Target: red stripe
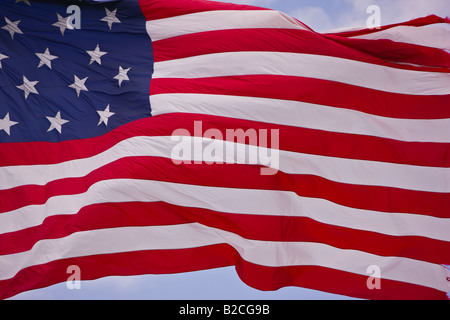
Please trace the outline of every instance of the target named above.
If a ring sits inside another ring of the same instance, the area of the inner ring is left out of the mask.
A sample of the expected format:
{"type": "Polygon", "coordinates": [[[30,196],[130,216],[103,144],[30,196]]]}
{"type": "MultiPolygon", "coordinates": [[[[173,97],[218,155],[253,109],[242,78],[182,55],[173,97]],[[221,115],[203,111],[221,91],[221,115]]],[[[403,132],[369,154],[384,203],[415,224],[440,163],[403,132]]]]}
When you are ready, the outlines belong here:
{"type": "Polygon", "coordinates": [[[382,26],[378,29],[365,29],[335,33],[331,34],[342,37],[354,37],[374,33],[385,30],[400,26],[405,26],[420,27],[434,24],[443,23],[450,23],[450,18],[445,18],[439,17],[435,15],[431,15],[419,18],[406,22],[388,25],[382,26]]]}
{"type": "MultiPolygon", "coordinates": [[[[441,50],[399,43],[390,45],[388,51],[384,45],[381,50],[374,49],[370,52],[359,39],[346,39],[338,42],[338,37],[330,36],[326,37],[309,31],[285,29],[233,29],[231,30],[223,30],[203,32],[185,35],[153,42],[154,58],[156,62],[216,53],[253,51],[282,52],[322,55],[347,59],[375,64],[400,69],[450,73],[447,68],[436,68],[436,64],[450,67],[450,60],[447,53],[441,50]],[[385,59],[389,57],[397,57],[397,61],[401,61],[405,63],[419,63],[424,66],[430,65],[434,68],[393,63],[385,59]],[[368,52],[356,50],[352,46],[361,46],[368,52]]],[[[374,40],[367,40],[369,43],[374,40]]]]}
{"type": "Polygon", "coordinates": [[[408,283],[394,281],[392,280],[382,279],[381,290],[371,290],[367,288],[367,281],[369,277],[323,267],[309,266],[300,267],[296,266],[273,268],[258,265],[243,261],[237,265],[236,269],[240,277],[247,285],[264,290],[277,290],[284,287],[291,286],[297,286],[332,293],[365,299],[382,300],[397,300],[400,298],[406,300],[447,300],[446,293],[437,290],[408,283]]]}
{"type": "Polygon", "coordinates": [[[246,5],[235,4],[201,0],[197,1],[187,0],[177,0],[175,6],[173,2],[165,0],[139,0],[140,7],[147,21],[173,17],[188,14],[208,11],[227,10],[270,10],[268,9],[246,5]]]}
{"type": "Polygon", "coordinates": [[[449,144],[443,143],[405,142],[382,138],[329,132],[317,130],[285,126],[244,120],[197,114],[168,114],[136,121],[118,128],[103,136],[89,139],[61,142],[57,144],[36,142],[3,144],[0,159],[0,166],[32,165],[37,164],[54,164],[77,159],[88,158],[105,151],[121,141],[134,136],[171,136],[175,129],[184,128],[194,135],[194,121],[202,121],[203,133],[210,128],[220,130],[226,139],[226,129],[241,129],[246,130],[252,128],[256,130],[265,129],[269,130],[280,129],[280,150],[352,159],[369,160],[416,165],[442,167],[450,167],[449,144]]]}
{"type": "Polygon", "coordinates": [[[170,93],[185,93],[216,94],[268,98],[304,102],[359,111],[366,113],[385,117],[407,119],[450,119],[450,111],[448,107],[450,100],[450,95],[436,96],[413,96],[402,94],[391,93],[324,80],[289,76],[263,75],[238,76],[189,79],[153,79],[150,89],[150,95],[170,93]],[[424,105],[431,106],[424,109],[424,105]]]}
{"type": "Polygon", "coordinates": [[[327,38],[346,46],[346,47],[370,54],[387,61],[396,61],[402,63],[410,63],[425,66],[450,68],[450,59],[448,53],[440,49],[429,47],[405,43],[395,42],[391,40],[381,39],[377,40],[359,39],[352,39],[329,35],[327,38]],[[385,49],[389,47],[389,51],[385,49]]]}
{"type": "Polygon", "coordinates": [[[53,216],[46,219],[42,225],[6,234],[0,235],[0,243],[8,243],[9,245],[0,247],[0,255],[11,254],[30,250],[39,240],[63,238],[77,232],[111,228],[142,226],[177,225],[196,222],[204,225],[238,234],[244,238],[265,241],[312,242],[327,244],[336,248],[362,251],[381,256],[392,256],[403,257],[430,262],[435,264],[450,263],[450,243],[418,236],[391,236],[373,232],[358,230],[325,224],[305,217],[251,215],[220,212],[197,208],[182,207],[162,202],[142,203],[134,202],[130,203],[98,204],[85,207],[74,215],[53,216]]]}
{"type": "Polygon", "coordinates": [[[29,205],[37,205],[46,203],[49,198],[60,195],[68,195],[84,193],[95,183],[103,180],[114,179],[133,179],[150,180],[216,187],[267,190],[291,191],[301,196],[326,199],[330,201],[347,207],[384,212],[420,214],[443,218],[449,218],[450,198],[447,193],[438,193],[407,190],[385,187],[354,185],[335,182],[316,176],[306,175],[291,175],[280,172],[273,176],[261,176],[260,167],[247,165],[216,165],[183,164],[178,166],[173,164],[170,159],[151,157],[141,157],[139,158],[125,158],[98,169],[84,177],[63,179],[51,182],[45,186],[23,186],[8,190],[0,191],[0,196],[3,200],[0,212],[5,212],[29,205]]]}
{"type": "Polygon", "coordinates": [[[145,251],[92,256],[53,261],[49,263],[24,269],[15,277],[9,280],[0,281],[0,299],[4,299],[25,291],[49,286],[58,283],[68,281],[67,268],[72,265],[80,266],[82,280],[91,280],[113,275],[118,276],[153,274],[166,274],[195,271],[235,265],[239,276],[247,285],[260,290],[277,290],[282,287],[291,286],[296,286],[351,296],[370,299],[418,299],[446,299],[445,293],[431,288],[390,280],[382,279],[382,290],[369,290],[366,285],[368,277],[321,267],[307,266],[277,267],[265,267],[244,261],[234,249],[228,245],[222,244],[191,249],[145,251]]]}

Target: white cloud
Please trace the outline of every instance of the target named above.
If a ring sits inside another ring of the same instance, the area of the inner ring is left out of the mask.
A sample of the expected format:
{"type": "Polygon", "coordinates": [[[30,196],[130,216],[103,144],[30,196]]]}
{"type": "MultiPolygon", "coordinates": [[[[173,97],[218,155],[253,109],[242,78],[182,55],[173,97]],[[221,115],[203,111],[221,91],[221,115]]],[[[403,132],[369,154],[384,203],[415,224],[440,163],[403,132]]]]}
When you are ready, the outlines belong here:
{"type": "Polygon", "coordinates": [[[373,4],[378,5],[381,10],[382,23],[383,25],[407,21],[413,19],[433,14],[444,17],[446,16],[450,16],[450,5],[448,0],[398,0],[394,1],[388,0],[344,0],[352,9],[342,18],[340,22],[343,23],[351,24],[353,19],[358,19],[359,16],[366,14],[367,7],[373,4]]]}
{"type": "Polygon", "coordinates": [[[323,1],[320,6],[311,6],[301,7],[293,10],[288,13],[308,25],[316,31],[324,31],[342,28],[365,27],[370,14],[367,13],[367,8],[371,5],[376,5],[380,7],[381,11],[381,24],[384,25],[408,21],[417,18],[433,14],[443,17],[450,16],[450,7],[449,0],[398,0],[394,1],[390,0],[337,0],[327,2],[327,6],[323,1]]]}
{"type": "Polygon", "coordinates": [[[241,4],[252,5],[262,7],[268,7],[272,4],[278,0],[224,0],[223,2],[233,3],[237,4],[241,4]]]}
{"type": "Polygon", "coordinates": [[[311,28],[316,31],[324,31],[334,29],[335,25],[329,14],[323,8],[319,7],[305,7],[293,11],[288,13],[292,16],[298,19],[311,28]]]}

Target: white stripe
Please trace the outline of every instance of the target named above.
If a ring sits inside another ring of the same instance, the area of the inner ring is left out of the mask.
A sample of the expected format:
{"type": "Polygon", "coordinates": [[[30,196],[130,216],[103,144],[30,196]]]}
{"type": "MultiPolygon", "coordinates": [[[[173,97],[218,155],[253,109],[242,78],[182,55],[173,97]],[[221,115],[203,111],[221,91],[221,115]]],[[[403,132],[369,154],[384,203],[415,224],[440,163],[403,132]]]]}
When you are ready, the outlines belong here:
{"type": "Polygon", "coordinates": [[[150,101],[153,115],[182,112],[183,113],[196,113],[220,116],[292,126],[336,132],[362,135],[366,135],[411,142],[450,142],[450,119],[428,120],[406,119],[396,119],[367,114],[359,111],[300,102],[275,99],[221,95],[197,94],[159,94],[150,96],[150,101]]]}
{"type": "MultiPolygon", "coordinates": [[[[359,185],[385,186],[413,190],[436,192],[450,192],[450,168],[417,166],[373,161],[339,158],[293,152],[239,144],[247,149],[242,152],[234,152],[232,159],[227,151],[220,154],[222,162],[228,163],[251,164],[258,164],[265,165],[289,174],[306,174],[317,175],[333,181],[359,185]],[[261,155],[266,155],[272,162],[263,163],[261,155]],[[257,160],[252,162],[252,157],[246,155],[249,151],[257,160]]],[[[211,146],[212,140],[198,137],[185,137],[179,139],[175,137],[134,137],[123,141],[104,152],[90,158],[74,160],[58,164],[50,165],[15,166],[0,167],[0,190],[8,189],[23,185],[44,185],[51,181],[61,179],[73,177],[82,177],[95,170],[118,159],[135,156],[153,156],[177,159],[175,149],[183,147],[192,147],[199,152],[185,155],[181,160],[212,161],[219,159],[210,158],[210,154],[205,151],[207,146],[211,146]]],[[[235,149],[236,143],[225,141],[215,140],[216,149],[226,150],[235,149]]],[[[281,131],[280,138],[284,138],[281,131]]]]}
{"type": "Polygon", "coordinates": [[[352,37],[359,39],[388,39],[393,41],[418,45],[443,49],[450,50],[450,29],[448,28],[448,24],[439,24],[425,27],[400,26],[363,35],[352,37]]]}
{"type": "Polygon", "coordinates": [[[363,30],[367,30],[367,27],[365,26],[356,26],[354,27],[345,27],[330,29],[323,32],[321,33],[326,34],[331,34],[342,33],[359,31],[363,30]]]}
{"type": "Polygon", "coordinates": [[[301,23],[283,13],[273,10],[244,10],[240,11],[234,10],[219,10],[217,11],[211,11],[188,14],[179,16],[155,20],[147,21],[146,24],[147,31],[152,40],[156,41],[178,36],[201,32],[232,29],[263,28],[271,28],[298,29],[307,30],[301,23]]]}
{"type": "Polygon", "coordinates": [[[448,288],[445,278],[445,269],[439,265],[407,258],[395,257],[385,257],[354,250],[345,250],[319,243],[297,242],[278,242],[249,240],[232,233],[194,223],[190,224],[169,226],[133,227],[79,232],[64,238],[40,241],[29,252],[0,256],[0,280],[13,278],[21,269],[62,259],[95,255],[137,251],[182,249],[195,248],[223,243],[231,245],[244,260],[255,264],[272,267],[295,266],[320,266],[367,276],[367,268],[372,265],[380,266],[382,279],[388,279],[417,284],[446,292],[448,288]]]}
{"type": "Polygon", "coordinates": [[[418,71],[399,69],[352,60],[328,56],[308,54],[277,52],[225,52],[191,57],[174,60],[164,61],[155,63],[155,72],[153,78],[200,78],[247,75],[277,75],[307,77],[332,81],[388,92],[415,95],[441,95],[450,94],[450,74],[418,71]]]}
{"type": "Polygon", "coordinates": [[[130,202],[155,202],[160,201],[183,207],[200,208],[233,214],[306,217],[326,224],[396,236],[418,236],[445,241],[450,241],[450,219],[432,217],[414,214],[396,213],[385,213],[377,211],[363,210],[339,205],[327,200],[316,198],[302,197],[291,191],[259,190],[202,186],[146,180],[117,179],[98,182],[91,186],[87,192],[81,194],[57,196],[50,198],[44,205],[33,205],[12,211],[0,214],[0,233],[5,233],[17,231],[42,224],[47,217],[58,215],[73,215],[78,213],[83,207],[95,204],[130,202]]]}

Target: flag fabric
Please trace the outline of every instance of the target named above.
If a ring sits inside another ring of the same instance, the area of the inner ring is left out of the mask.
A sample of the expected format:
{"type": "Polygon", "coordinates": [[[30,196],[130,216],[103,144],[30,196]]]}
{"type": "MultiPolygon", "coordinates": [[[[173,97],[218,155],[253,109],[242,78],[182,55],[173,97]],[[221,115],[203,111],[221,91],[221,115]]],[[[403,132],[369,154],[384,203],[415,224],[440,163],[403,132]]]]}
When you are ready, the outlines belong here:
{"type": "Polygon", "coordinates": [[[446,299],[450,288],[450,63],[450,20],[433,16],[371,30],[365,29],[320,34],[282,12],[250,6],[200,0],[44,1],[7,1],[0,2],[0,299],[68,280],[72,265],[80,268],[82,281],[115,275],[167,274],[233,266],[244,283],[260,290],[274,290],[291,285],[367,299],[446,299]]]}

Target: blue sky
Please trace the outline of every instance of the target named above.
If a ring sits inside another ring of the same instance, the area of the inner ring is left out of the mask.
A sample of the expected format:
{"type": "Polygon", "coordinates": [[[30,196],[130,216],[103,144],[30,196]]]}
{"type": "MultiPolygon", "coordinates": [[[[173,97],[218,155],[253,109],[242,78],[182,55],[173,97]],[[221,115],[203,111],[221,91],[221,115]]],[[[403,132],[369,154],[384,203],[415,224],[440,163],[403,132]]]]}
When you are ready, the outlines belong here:
{"type": "MultiPolygon", "coordinates": [[[[236,274],[233,267],[174,275],[153,275],[134,277],[110,277],[92,281],[83,281],[80,290],[69,290],[64,283],[18,295],[13,299],[165,299],[222,299],[226,300],[235,299],[265,299],[269,300],[276,299],[289,300],[296,299],[349,299],[348,297],[336,295],[300,288],[285,288],[275,292],[262,292],[251,288],[242,283],[236,274]]],[[[369,5],[378,5],[381,9],[381,24],[389,24],[408,20],[430,14],[436,14],[440,16],[450,16],[450,3],[446,0],[308,0],[235,0],[230,2],[257,5],[282,11],[302,21],[317,31],[324,31],[349,27],[364,26],[368,16],[366,10],[369,5]]]]}
{"type": "Polygon", "coordinates": [[[406,21],[411,19],[416,18],[430,14],[435,14],[441,16],[450,16],[450,3],[446,0],[342,0],[232,0],[227,2],[251,4],[276,9],[284,12],[300,20],[315,30],[321,32],[335,29],[353,27],[364,27],[369,16],[366,12],[367,8],[371,5],[378,5],[381,10],[382,25],[406,21]]]}

